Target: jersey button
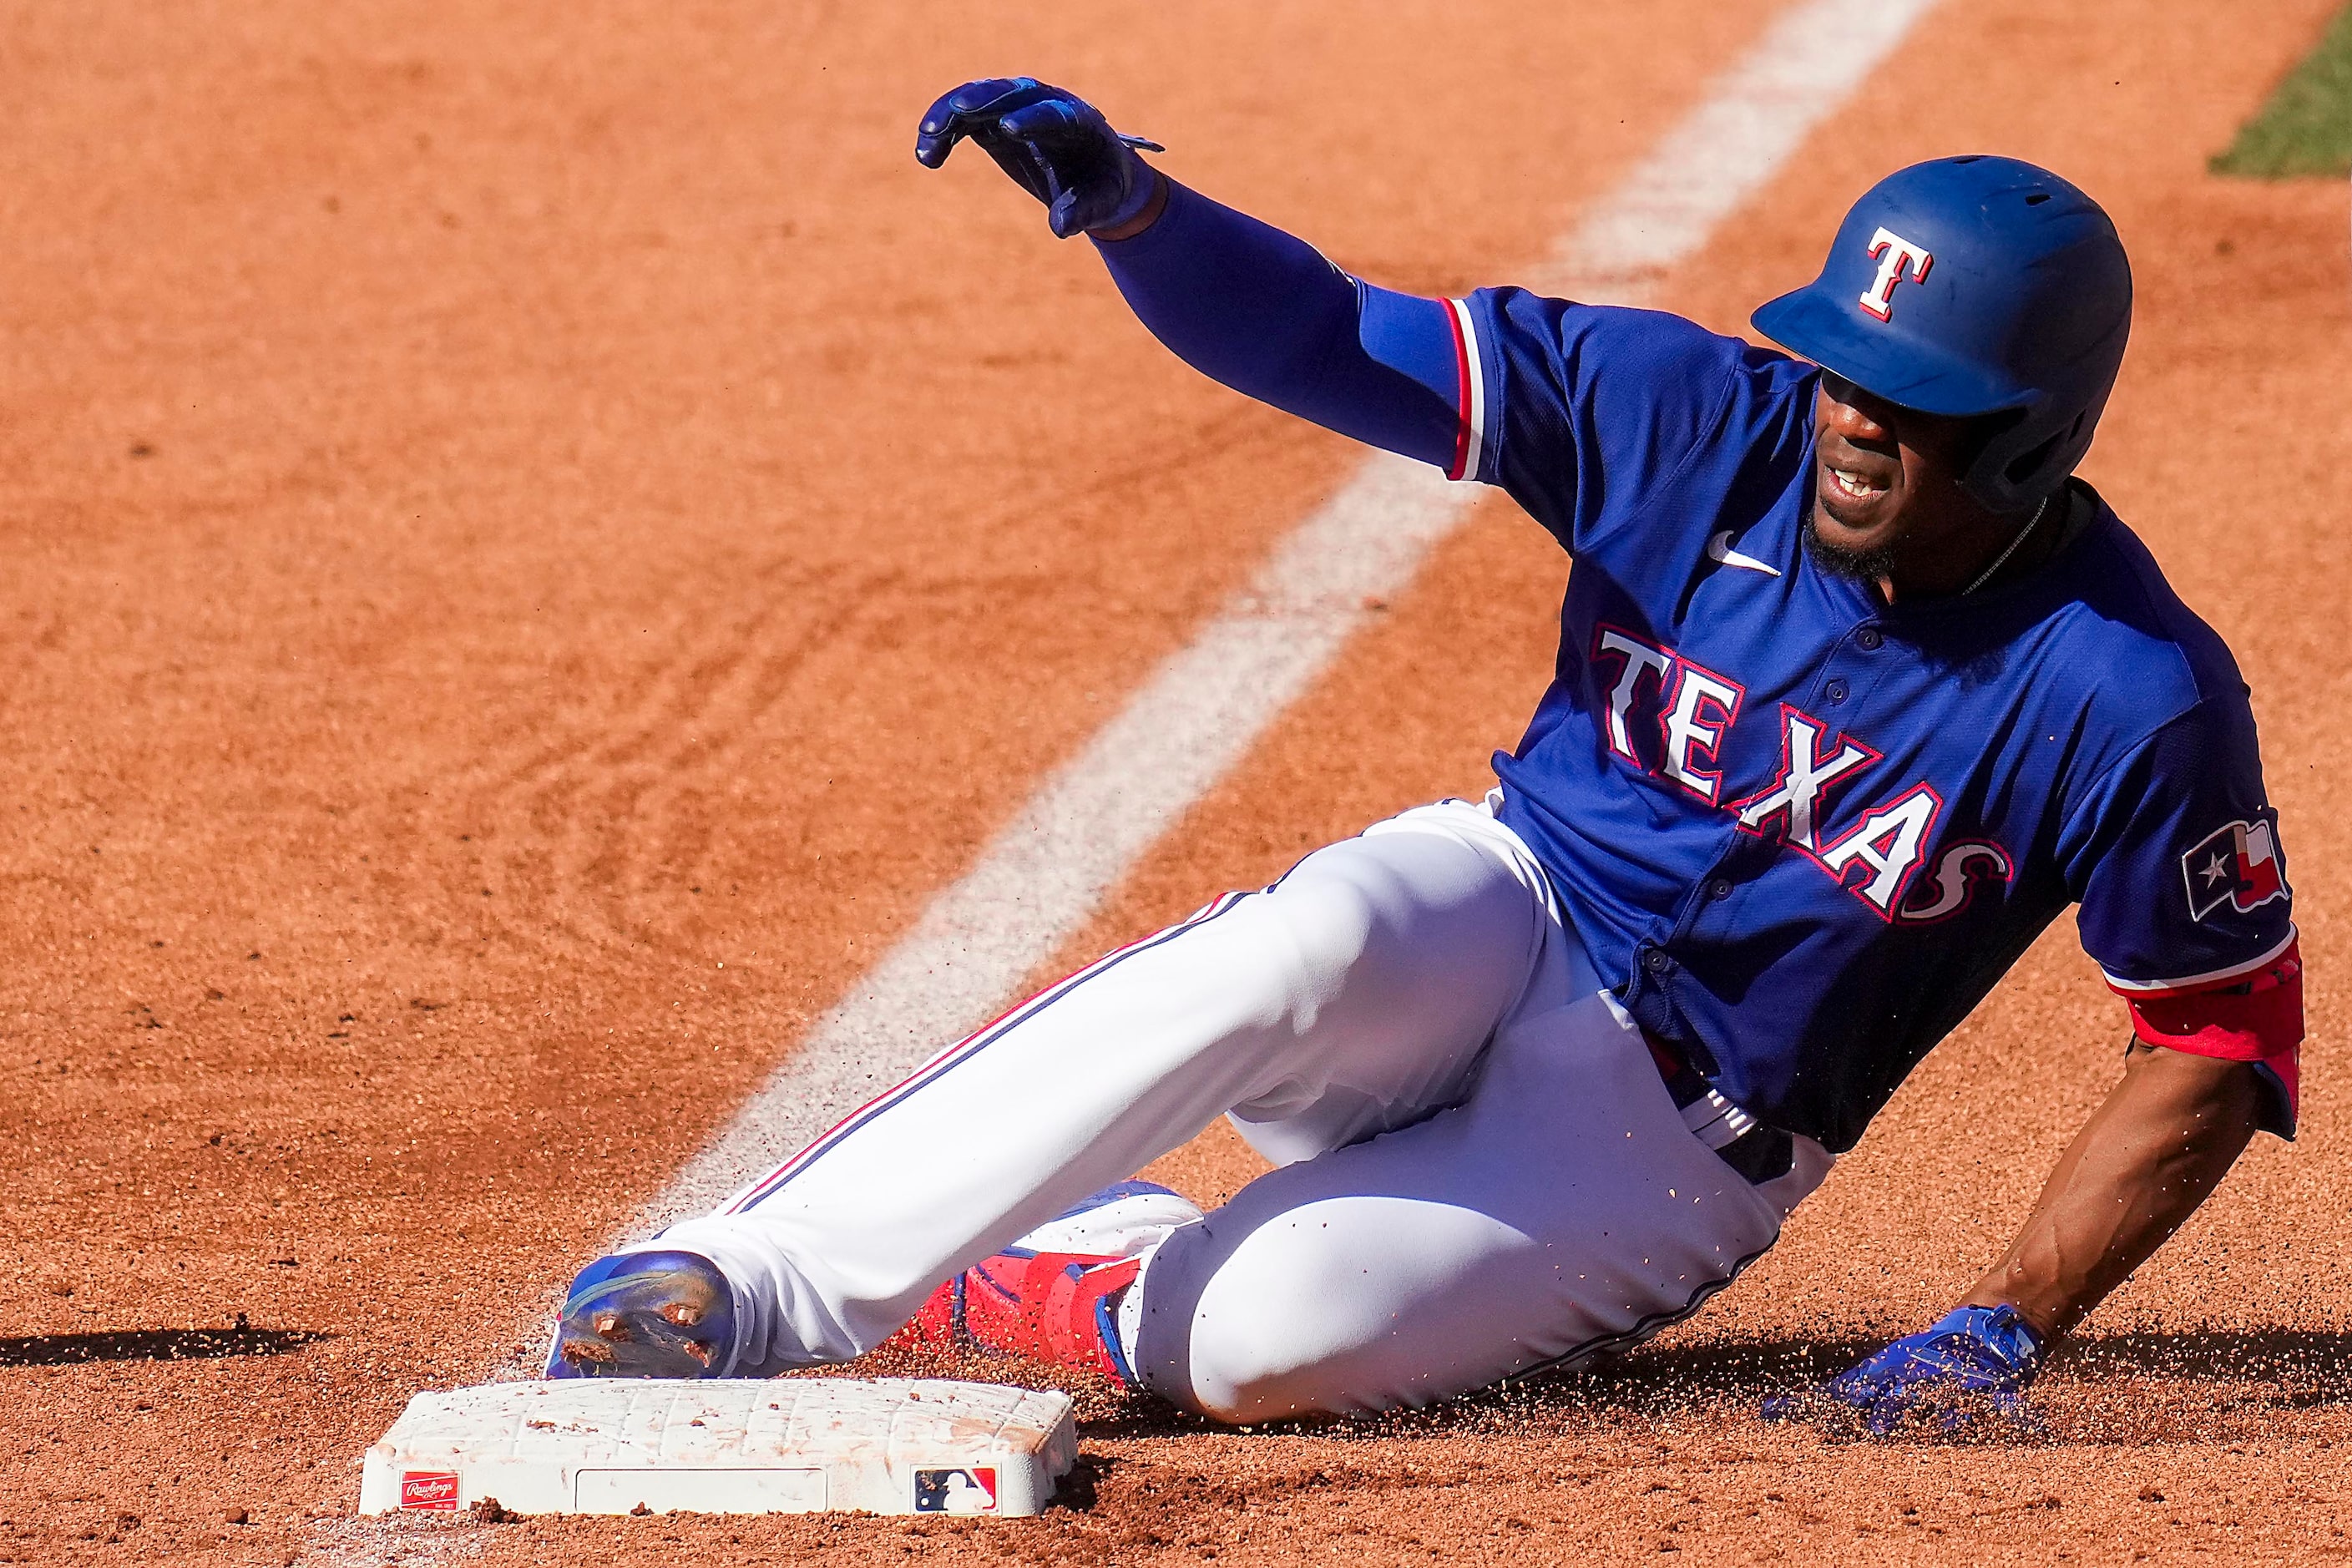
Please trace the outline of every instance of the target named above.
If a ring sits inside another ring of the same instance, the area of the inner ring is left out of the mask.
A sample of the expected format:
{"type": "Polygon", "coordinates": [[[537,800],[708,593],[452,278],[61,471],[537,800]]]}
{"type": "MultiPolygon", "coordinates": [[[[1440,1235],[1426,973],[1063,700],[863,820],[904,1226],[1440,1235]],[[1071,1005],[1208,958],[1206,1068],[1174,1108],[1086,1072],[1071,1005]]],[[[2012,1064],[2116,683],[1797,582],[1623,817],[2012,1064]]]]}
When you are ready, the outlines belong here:
{"type": "Polygon", "coordinates": [[[1644,969],[1652,975],[1663,975],[1671,966],[1672,961],[1668,954],[1663,951],[1654,949],[1645,954],[1643,961],[1644,969]]]}
{"type": "Polygon", "coordinates": [[[1874,652],[1882,647],[1884,639],[1883,635],[1877,627],[1865,626],[1857,632],[1855,639],[1859,647],[1864,651],[1874,652]]]}
{"type": "Polygon", "coordinates": [[[1733,889],[1733,883],[1727,879],[1718,877],[1709,881],[1706,889],[1706,896],[1711,900],[1719,901],[1731,896],[1733,889]]]}
{"type": "Polygon", "coordinates": [[[1846,700],[1849,694],[1849,687],[1845,679],[1833,677],[1825,684],[1824,692],[1827,700],[1832,704],[1841,704],[1846,700]]]}

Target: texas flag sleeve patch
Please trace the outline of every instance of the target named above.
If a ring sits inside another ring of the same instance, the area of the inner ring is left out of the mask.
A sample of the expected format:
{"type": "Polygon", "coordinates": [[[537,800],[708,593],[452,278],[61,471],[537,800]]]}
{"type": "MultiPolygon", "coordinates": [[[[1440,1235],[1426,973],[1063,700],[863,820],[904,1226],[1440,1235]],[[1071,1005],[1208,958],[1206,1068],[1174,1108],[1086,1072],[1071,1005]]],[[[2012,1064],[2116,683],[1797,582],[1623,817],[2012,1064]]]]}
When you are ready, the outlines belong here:
{"type": "Polygon", "coordinates": [[[2289,896],[2281,869],[2273,828],[2268,821],[2233,821],[2216,830],[2180,856],[2180,863],[2192,920],[2202,921],[2226,907],[2241,914],[2271,901],[2289,896]]]}

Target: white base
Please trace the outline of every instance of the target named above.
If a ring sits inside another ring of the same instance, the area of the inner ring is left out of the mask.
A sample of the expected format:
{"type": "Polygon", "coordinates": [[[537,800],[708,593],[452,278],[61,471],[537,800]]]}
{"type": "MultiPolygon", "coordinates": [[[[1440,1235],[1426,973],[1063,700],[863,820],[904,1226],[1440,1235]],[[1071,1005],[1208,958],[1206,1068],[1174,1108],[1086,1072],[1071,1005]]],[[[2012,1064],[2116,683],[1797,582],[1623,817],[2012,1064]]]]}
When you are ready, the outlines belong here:
{"type": "Polygon", "coordinates": [[[417,1394],[364,1459],[361,1512],[457,1511],[488,1498],[516,1513],[673,1511],[745,1513],[861,1510],[878,1514],[950,1513],[1019,1516],[1039,1513],[1077,1452],[1071,1401],[1062,1394],[955,1381],[799,1379],[775,1380],[582,1380],[492,1384],[417,1394]]]}

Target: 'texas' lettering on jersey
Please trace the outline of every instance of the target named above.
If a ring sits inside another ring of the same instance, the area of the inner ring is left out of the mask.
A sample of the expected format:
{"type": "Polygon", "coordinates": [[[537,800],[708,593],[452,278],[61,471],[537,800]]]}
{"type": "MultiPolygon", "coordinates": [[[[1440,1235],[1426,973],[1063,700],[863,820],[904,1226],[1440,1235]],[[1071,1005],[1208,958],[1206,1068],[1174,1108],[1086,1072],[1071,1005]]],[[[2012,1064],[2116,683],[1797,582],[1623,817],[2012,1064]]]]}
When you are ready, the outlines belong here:
{"type": "Polygon", "coordinates": [[[2015,874],[2011,856],[1997,843],[1972,838],[1944,847],[1925,881],[1916,877],[1945,802],[1930,784],[1921,781],[1864,811],[1853,825],[1832,838],[1822,835],[1832,795],[1883,760],[1881,753],[1784,701],[1780,711],[1781,758],[1778,773],[1760,791],[1726,802],[1719,760],[1723,743],[1747,697],[1740,684],[1621,629],[1604,625],[1598,628],[1591,656],[1607,686],[1603,736],[1617,758],[1732,815],[1738,830],[1780,843],[1809,858],[1884,919],[1906,924],[1945,920],[1966,908],[1977,881],[1989,877],[2005,883],[2015,874]],[[1659,744],[1654,761],[1634,744],[1633,718],[1637,704],[1654,714],[1659,744]]]}

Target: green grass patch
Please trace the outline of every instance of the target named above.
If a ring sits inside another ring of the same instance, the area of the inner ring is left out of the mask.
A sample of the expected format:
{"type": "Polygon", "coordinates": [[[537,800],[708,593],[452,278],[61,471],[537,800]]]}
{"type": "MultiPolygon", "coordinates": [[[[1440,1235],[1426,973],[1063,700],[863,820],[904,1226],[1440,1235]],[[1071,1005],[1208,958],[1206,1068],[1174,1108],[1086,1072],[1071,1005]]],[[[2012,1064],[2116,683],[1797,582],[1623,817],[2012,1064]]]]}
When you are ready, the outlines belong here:
{"type": "Polygon", "coordinates": [[[2352,5],[2336,17],[2315,50],[2279,84],[2259,114],[2242,127],[2230,148],[2209,161],[2215,174],[2263,178],[2345,174],[2352,170],[2352,5]]]}

